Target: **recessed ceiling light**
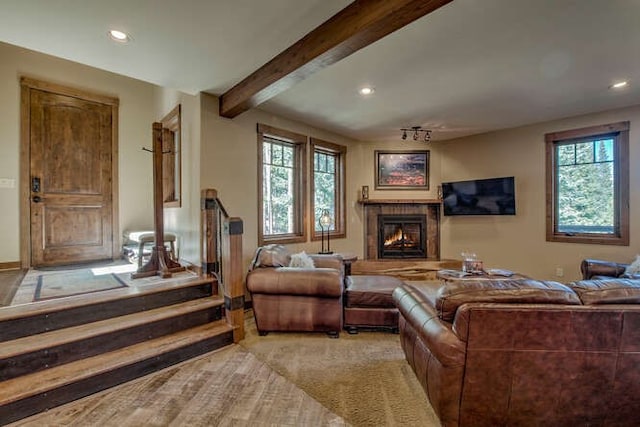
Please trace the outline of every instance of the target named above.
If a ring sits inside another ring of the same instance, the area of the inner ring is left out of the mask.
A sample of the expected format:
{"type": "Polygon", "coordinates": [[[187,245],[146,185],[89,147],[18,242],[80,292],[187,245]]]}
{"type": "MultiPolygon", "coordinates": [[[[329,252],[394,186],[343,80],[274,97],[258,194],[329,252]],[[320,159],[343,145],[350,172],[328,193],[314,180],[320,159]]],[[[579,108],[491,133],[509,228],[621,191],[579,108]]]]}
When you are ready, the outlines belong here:
{"type": "Polygon", "coordinates": [[[126,43],[130,41],[131,40],[130,36],[126,33],[118,30],[109,30],[108,34],[111,39],[118,42],[122,43],[126,43]]]}
{"type": "Polygon", "coordinates": [[[620,81],[613,84],[608,88],[613,89],[620,89],[625,87],[628,85],[628,81],[620,81]]]}
{"type": "Polygon", "coordinates": [[[365,96],[373,94],[375,90],[371,87],[364,87],[359,90],[359,92],[360,94],[365,96]]]}

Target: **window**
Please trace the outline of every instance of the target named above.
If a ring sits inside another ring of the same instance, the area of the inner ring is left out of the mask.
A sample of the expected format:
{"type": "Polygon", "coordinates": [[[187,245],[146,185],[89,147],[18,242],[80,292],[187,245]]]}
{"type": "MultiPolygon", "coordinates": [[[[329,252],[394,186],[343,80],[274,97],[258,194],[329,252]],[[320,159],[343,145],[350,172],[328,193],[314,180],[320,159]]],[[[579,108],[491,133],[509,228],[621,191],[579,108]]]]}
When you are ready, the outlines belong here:
{"type": "Polygon", "coordinates": [[[313,214],[312,229],[312,239],[316,240],[321,238],[321,228],[318,220],[324,210],[328,210],[332,221],[329,229],[332,237],[346,237],[345,190],[345,165],[346,147],[311,138],[313,157],[313,173],[311,181],[312,191],[311,210],[313,214]]]}
{"type": "Polygon", "coordinates": [[[628,148],[629,121],[611,124],[546,134],[547,190],[547,241],[621,245],[629,245],[629,175],[628,148]]]}
{"type": "Polygon", "coordinates": [[[259,209],[259,244],[272,243],[290,243],[306,241],[304,200],[305,196],[304,180],[305,172],[306,140],[305,136],[259,124],[258,128],[259,158],[259,181],[261,185],[259,209]]]}

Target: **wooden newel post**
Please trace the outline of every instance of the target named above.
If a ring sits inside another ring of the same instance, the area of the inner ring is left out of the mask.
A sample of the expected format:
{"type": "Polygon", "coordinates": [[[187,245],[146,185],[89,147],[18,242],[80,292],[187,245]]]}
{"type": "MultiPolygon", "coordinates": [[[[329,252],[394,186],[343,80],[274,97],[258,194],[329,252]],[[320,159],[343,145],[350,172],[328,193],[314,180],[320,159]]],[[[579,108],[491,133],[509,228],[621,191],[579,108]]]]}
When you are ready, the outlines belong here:
{"type": "Polygon", "coordinates": [[[217,191],[214,189],[203,189],[201,192],[201,221],[202,239],[201,256],[202,264],[201,266],[203,275],[209,277],[217,276],[220,272],[220,265],[218,257],[218,244],[219,216],[219,212],[217,202],[217,191]]]}
{"type": "Polygon", "coordinates": [[[227,218],[224,223],[223,242],[223,269],[225,273],[224,290],[225,307],[227,322],[234,327],[234,342],[238,342],[244,338],[244,302],[243,266],[242,261],[243,256],[242,249],[243,221],[239,218],[227,218]]]}
{"type": "Polygon", "coordinates": [[[244,339],[244,293],[242,251],[243,221],[239,218],[230,218],[219,200],[216,189],[202,189],[201,194],[201,221],[202,239],[201,246],[202,274],[216,279],[219,287],[224,297],[226,321],[234,328],[234,343],[244,339]]]}

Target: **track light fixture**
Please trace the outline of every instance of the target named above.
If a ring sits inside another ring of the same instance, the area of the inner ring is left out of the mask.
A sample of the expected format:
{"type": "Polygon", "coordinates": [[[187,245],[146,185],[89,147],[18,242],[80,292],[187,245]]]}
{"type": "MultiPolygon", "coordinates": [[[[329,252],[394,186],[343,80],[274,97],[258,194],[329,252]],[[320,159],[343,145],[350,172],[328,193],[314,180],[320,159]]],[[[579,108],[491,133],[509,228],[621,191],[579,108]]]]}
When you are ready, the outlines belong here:
{"type": "Polygon", "coordinates": [[[424,129],[420,126],[414,126],[409,128],[401,128],[402,134],[401,136],[402,140],[406,140],[408,136],[407,132],[413,133],[412,137],[415,142],[421,139],[425,142],[429,142],[431,139],[431,130],[428,129],[424,129]]]}

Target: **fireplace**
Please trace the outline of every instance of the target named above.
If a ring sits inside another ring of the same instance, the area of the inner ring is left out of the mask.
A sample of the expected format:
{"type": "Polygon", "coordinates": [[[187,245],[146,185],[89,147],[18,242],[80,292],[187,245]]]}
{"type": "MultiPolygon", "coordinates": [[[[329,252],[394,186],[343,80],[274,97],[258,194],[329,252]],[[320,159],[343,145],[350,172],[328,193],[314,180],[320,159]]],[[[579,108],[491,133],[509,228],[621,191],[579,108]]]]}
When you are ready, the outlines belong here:
{"type": "Polygon", "coordinates": [[[388,214],[388,215],[378,215],[378,259],[393,258],[424,258],[427,256],[426,221],[426,215],[404,215],[388,214]]]}

